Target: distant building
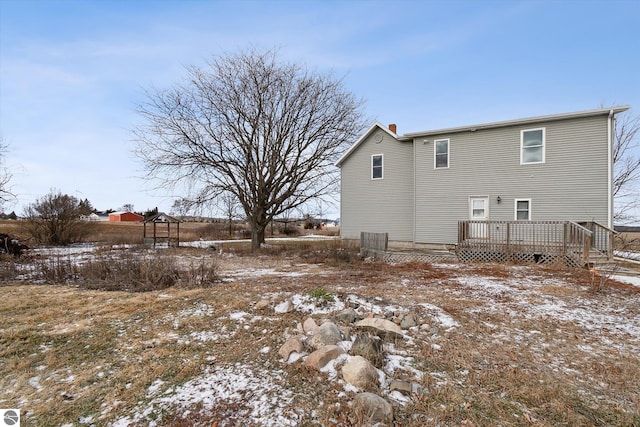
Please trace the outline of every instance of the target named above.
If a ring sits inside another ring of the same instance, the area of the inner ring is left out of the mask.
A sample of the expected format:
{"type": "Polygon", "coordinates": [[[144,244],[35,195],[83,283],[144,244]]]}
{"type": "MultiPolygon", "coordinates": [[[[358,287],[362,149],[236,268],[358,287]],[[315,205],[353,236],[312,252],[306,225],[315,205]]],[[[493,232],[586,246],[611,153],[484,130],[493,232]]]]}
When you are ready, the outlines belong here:
{"type": "Polygon", "coordinates": [[[96,213],[92,213],[88,215],[81,215],[80,218],[81,220],[91,222],[96,221],[100,221],[101,219],[96,213]]]}
{"type": "Polygon", "coordinates": [[[132,212],[122,211],[117,212],[109,213],[109,222],[141,222],[145,219],[143,216],[132,212]]]}

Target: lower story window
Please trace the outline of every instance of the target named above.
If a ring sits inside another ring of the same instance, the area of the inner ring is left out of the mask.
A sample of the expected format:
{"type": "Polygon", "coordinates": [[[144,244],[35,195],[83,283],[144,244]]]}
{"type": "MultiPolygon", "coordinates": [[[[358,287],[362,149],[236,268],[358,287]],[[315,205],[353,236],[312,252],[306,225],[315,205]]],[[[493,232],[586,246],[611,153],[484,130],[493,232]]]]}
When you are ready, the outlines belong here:
{"type": "Polygon", "coordinates": [[[531,220],[531,199],[515,199],[515,220],[531,220]]]}

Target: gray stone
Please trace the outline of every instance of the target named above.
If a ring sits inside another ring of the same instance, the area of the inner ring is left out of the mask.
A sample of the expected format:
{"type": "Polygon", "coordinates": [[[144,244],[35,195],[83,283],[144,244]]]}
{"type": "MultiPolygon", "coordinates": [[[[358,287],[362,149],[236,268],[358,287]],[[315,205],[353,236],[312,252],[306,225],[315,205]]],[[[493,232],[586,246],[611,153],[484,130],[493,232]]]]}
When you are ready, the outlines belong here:
{"type": "Polygon", "coordinates": [[[390,403],[378,395],[371,393],[358,393],[354,399],[352,407],[357,423],[357,425],[367,426],[374,425],[377,423],[387,426],[391,426],[393,422],[393,409],[390,403]]]}
{"type": "Polygon", "coordinates": [[[350,354],[356,356],[361,356],[367,359],[375,366],[381,368],[384,360],[383,347],[382,340],[378,337],[364,333],[357,336],[351,347],[350,354]]]}
{"type": "Polygon", "coordinates": [[[303,326],[304,332],[307,334],[314,334],[318,332],[319,331],[319,327],[313,318],[309,317],[304,321],[303,326]]]}
{"type": "Polygon", "coordinates": [[[352,356],[342,368],[342,375],[344,380],[350,384],[365,389],[378,388],[378,373],[375,367],[366,359],[360,356],[352,356]]]}
{"type": "Polygon", "coordinates": [[[322,336],[320,334],[316,334],[307,338],[306,342],[305,340],[305,345],[314,350],[317,350],[326,345],[327,345],[324,341],[322,336]]]}
{"type": "Polygon", "coordinates": [[[304,351],[304,347],[302,341],[297,337],[291,337],[285,342],[278,352],[284,361],[288,360],[291,353],[295,352],[300,353],[304,351]]]}
{"type": "Polygon", "coordinates": [[[342,340],[345,341],[351,341],[351,332],[352,328],[344,326],[340,327],[339,328],[342,335],[342,340]]]}
{"type": "Polygon", "coordinates": [[[263,299],[261,300],[255,304],[254,309],[258,311],[262,311],[267,309],[270,305],[271,303],[272,302],[266,299],[263,299]]]}
{"type": "Polygon", "coordinates": [[[366,318],[356,323],[355,326],[361,328],[372,330],[377,334],[384,334],[389,333],[396,334],[402,336],[403,334],[402,329],[397,325],[391,321],[385,319],[375,318],[366,318]]]}
{"type": "Polygon", "coordinates": [[[356,321],[357,317],[358,317],[356,311],[352,308],[348,308],[340,312],[335,315],[336,320],[347,324],[350,324],[356,321]]]}
{"type": "Polygon", "coordinates": [[[342,341],[342,334],[338,327],[334,323],[330,322],[325,322],[320,326],[317,334],[322,336],[323,342],[327,345],[335,344],[342,341]]]}
{"type": "Polygon", "coordinates": [[[412,384],[411,383],[407,381],[398,380],[394,380],[390,383],[389,387],[389,391],[398,391],[404,394],[409,395],[413,392],[412,384]]]}
{"type": "Polygon", "coordinates": [[[409,328],[417,326],[417,324],[414,313],[411,312],[406,314],[401,318],[400,325],[401,329],[409,329],[409,328]]]}
{"type": "Polygon", "coordinates": [[[339,355],[344,354],[344,349],[334,345],[329,345],[320,348],[309,355],[305,361],[305,365],[315,369],[319,370],[332,360],[336,359],[339,355]]]}

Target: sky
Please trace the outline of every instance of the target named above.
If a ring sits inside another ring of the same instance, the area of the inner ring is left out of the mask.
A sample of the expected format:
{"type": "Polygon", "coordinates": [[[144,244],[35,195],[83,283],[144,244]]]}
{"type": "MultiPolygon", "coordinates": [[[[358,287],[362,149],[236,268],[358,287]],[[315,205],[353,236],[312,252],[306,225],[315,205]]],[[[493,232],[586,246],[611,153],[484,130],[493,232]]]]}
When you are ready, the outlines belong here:
{"type": "MultiPolygon", "coordinates": [[[[144,88],[169,88],[181,82],[189,65],[204,66],[211,57],[250,48],[279,49],[280,60],[304,64],[317,72],[332,72],[344,78],[344,87],[366,101],[364,111],[371,122],[397,123],[398,134],[620,105],[631,105],[634,116],[640,113],[640,0],[588,1],[363,1],[246,1],[0,0],[0,134],[8,149],[2,161],[13,173],[11,187],[18,201],[3,208],[20,214],[26,206],[54,189],[90,201],[98,210],[117,209],[131,203],[138,212],[156,207],[169,213],[174,200],[182,195],[155,189],[155,182],[145,179],[142,164],[133,154],[135,143],[132,131],[142,121],[135,108],[145,100],[144,88]]],[[[325,215],[337,217],[338,206],[325,208],[325,215]]]]}

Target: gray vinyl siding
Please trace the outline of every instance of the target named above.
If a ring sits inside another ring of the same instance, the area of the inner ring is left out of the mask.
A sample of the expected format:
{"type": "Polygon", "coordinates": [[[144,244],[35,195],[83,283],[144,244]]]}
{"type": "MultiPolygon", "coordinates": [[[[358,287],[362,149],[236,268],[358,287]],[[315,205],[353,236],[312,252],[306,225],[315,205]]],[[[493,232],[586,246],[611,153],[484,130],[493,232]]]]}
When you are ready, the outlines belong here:
{"type": "Polygon", "coordinates": [[[401,241],[413,241],[413,144],[409,142],[399,142],[385,132],[379,130],[371,133],[341,165],[341,209],[340,218],[342,238],[359,239],[361,231],[374,232],[388,232],[390,240],[401,241]],[[383,154],[383,179],[371,180],[371,155],[383,154]],[[373,138],[379,133],[384,136],[382,142],[376,143],[373,138]]]}
{"type": "Polygon", "coordinates": [[[531,199],[531,220],[570,220],[574,221],[595,220],[607,226],[609,202],[607,115],[539,123],[426,136],[415,138],[415,238],[417,243],[455,243],[457,239],[457,221],[469,219],[468,201],[470,196],[489,196],[489,220],[515,220],[514,199],[531,199]],[[520,165],[520,133],[522,129],[545,128],[545,163],[520,165]],[[450,139],[449,169],[434,169],[434,139],[450,139]],[[496,203],[499,195],[502,203],[496,203]]]}

